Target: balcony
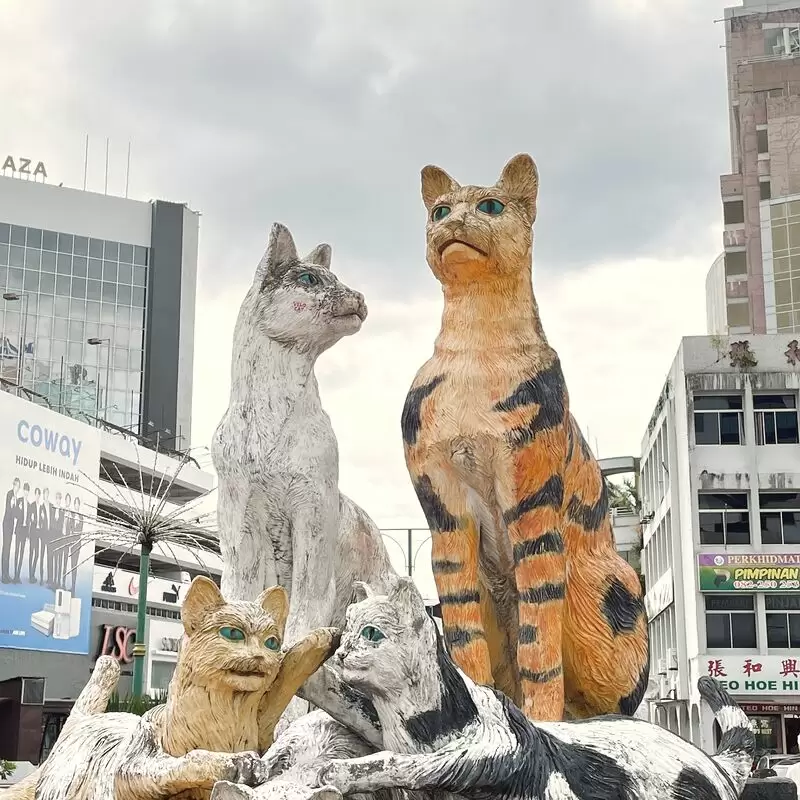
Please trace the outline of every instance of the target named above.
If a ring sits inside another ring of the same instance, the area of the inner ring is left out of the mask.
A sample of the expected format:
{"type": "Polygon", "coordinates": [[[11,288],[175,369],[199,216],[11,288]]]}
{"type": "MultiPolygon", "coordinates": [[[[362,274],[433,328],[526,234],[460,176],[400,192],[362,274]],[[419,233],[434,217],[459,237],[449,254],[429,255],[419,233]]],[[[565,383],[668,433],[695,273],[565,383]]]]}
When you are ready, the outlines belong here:
{"type": "Polygon", "coordinates": [[[743,176],[740,174],[729,174],[720,176],[720,181],[721,195],[723,199],[735,198],[743,196],[743,176]]]}
{"type": "Polygon", "coordinates": [[[728,226],[723,232],[723,241],[725,249],[744,247],[746,246],[746,239],[744,223],[728,226]]]}

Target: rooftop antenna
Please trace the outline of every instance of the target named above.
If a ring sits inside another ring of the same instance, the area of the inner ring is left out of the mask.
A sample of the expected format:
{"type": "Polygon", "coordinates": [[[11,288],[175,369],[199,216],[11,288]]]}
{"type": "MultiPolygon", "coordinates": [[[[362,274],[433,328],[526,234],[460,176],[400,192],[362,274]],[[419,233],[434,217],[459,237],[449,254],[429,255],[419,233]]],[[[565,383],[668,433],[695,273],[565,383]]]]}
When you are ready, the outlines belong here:
{"type": "Polygon", "coordinates": [[[105,168],[104,190],[104,194],[107,194],[108,180],[108,174],[109,152],[109,139],[107,136],[106,141],[105,168]]]}
{"type": "Polygon", "coordinates": [[[130,139],[128,144],[127,163],[126,173],[125,190],[125,198],[128,198],[129,178],[130,169],[131,151],[131,144],[130,139]]]}
{"type": "Polygon", "coordinates": [[[87,187],[88,156],[89,148],[89,136],[87,132],[85,142],[84,170],[83,185],[83,190],[85,191],[87,187]]]}

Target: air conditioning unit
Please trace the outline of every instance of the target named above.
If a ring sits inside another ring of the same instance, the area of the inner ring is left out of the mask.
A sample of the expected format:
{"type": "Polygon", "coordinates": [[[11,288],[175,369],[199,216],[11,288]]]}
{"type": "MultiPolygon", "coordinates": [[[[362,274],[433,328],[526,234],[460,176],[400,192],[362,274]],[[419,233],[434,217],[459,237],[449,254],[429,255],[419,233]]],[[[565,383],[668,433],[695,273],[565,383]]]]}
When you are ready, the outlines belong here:
{"type": "Polygon", "coordinates": [[[657,669],[659,675],[667,675],[667,660],[664,658],[659,658],[657,661],[657,669]]]}
{"type": "Polygon", "coordinates": [[[678,663],[677,648],[667,648],[667,663],[669,671],[678,671],[678,663]]]}
{"type": "Polygon", "coordinates": [[[673,699],[677,700],[678,684],[678,677],[677,673],[673,672],[668,678],[669,690],[673,699]]]}
{"type": "Polygon", "coordinates": [[[74,638],[80,635],[81,615],[81,598],[72,597],[70,601],[70,615],[69,638],[74,638]]]}
{"type": "Polygon", "coordinates": [[[71,599],[71,593],[65,590],[57,589],[55,595],[55,617],[52,635],[54,639],[69,639],[70,635],[70,621],[71,599]]]}

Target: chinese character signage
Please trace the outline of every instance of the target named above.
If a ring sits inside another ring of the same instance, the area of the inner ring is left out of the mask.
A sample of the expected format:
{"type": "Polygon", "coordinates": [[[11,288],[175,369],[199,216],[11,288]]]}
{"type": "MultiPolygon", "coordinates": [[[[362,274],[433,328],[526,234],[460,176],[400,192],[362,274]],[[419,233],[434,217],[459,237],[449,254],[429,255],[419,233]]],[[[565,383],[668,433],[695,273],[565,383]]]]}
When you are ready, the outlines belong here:
{"type": "Polygon", "coordinates": [[[727,690],[736,695],[748,695],[779,693],[784,694],[789,693],[800,694],[800,657],[790,656],[705,656],[700,658],[701,672],[718,680],[727,690]]]}
{"type": "Polygon", "coordinates": [[[783,591],[800,590],[800,553],[736,554],[701,553],[698,557],[698,566],[700,591],[783,591]]]}
{"type": "Polygon", "coordinates": [[[100,456],[100,432],[94,427],[0,391],[0,481],[5,501],[0,539],[0,647],[87,655],[89,651],[94,543],[86,537],[92,530],[97,498],[92,481],[98,477],[100,456]]]}

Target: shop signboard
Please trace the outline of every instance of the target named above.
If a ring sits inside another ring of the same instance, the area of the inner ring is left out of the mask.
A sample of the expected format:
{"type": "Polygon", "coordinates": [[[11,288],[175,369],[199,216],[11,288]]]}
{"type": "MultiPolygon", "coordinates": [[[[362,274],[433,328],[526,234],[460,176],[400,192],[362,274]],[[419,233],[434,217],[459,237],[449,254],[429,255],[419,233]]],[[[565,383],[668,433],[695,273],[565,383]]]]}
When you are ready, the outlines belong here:
{"type": "Polygon", "coordinates": [[[756,695],[787,694],[800,696],[800,654],[779,656],[741,655],[708,655],[700,657],[701,674],[709,675],[717,680],[733,695],[756,695]]]}
{"type": "Polygon", "coordinates": [[[4,500],[0,547],[0,647],[89,655],[94,543],[81,538],[91,531],[96,515],[96,495],[93,482],[99,474],[100,435],[97,429],[33,403],[0,391],[0,495],[4,500]]]}
{"type": "Polygon", "coordinates": [[[701,553],[698,557],[699,584],[701,592],[734,591],[773,591],[782,592],[800,590],[800,552],[788,553],[735,554],[727,553],[701,553]]]}

